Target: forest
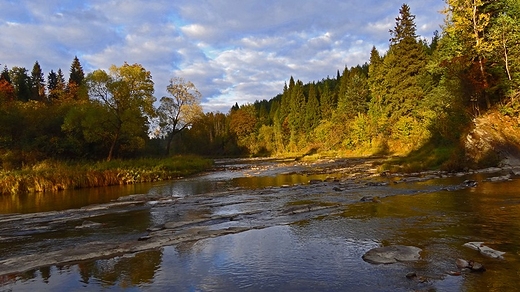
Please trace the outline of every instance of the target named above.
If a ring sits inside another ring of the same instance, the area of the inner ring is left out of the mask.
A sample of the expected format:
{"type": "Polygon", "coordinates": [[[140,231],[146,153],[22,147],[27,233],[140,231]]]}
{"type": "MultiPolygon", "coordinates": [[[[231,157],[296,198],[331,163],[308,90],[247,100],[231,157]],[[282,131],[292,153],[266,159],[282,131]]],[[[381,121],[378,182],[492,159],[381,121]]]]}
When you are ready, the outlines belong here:
{"type": "Polygon", "coordinates": [[[461,138],[469,129],[474,118],[493,110],[515,118],[520,116],[520,4],[517,0],[448,0],[446,4],[444,26],[429,39],[417,35],[415,17],[407,3],[401,6],[395,19],[395,26],[389,32],[389,47],[384,53],[373,46],[369,62],[337,71],[337,75],[305,84],[292,75],[278,96],[248,104],[234,104],[228,113],[212,112],[204,113],[200,106],[201,96],[194,84],[181,78],[172,78],[167,89],[171,96],[155,99],[151,73],[138,64],[113,65],[108,72],[100,70],[85,74],[77,57],[73,59],[67,81],[61,69],[49,72],[45,81],[44,75],[37,61],[29,74],[27,69],[18,67],[4,68],[0,78],[0,157],[3,169],[14,169],[46,159],[67,160],[95,160],[119,158],[157,157],[175,154],[194,154],[213,157],[222,156],[296,156],[317,153],[328,153],[336,155],[405,155],[425,148],[441,154],[433,166],[458,167],[455,157],[461,156],[461,138]]]}

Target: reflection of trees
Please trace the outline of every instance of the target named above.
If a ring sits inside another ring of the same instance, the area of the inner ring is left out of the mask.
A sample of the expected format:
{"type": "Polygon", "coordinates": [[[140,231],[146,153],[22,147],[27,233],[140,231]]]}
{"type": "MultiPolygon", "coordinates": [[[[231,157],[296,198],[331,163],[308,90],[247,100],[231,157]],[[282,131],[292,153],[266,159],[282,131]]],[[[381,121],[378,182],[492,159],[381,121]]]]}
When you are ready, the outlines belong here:
{"type": "Polygon", "coordinates": [[[56,211],[77,208],[92,204],[106,203],[119,197],[132,194],[147,193],[152,184],[145,183],[140,184],[104,187],[79,189],[80,190],[68,190],[53,192],[42,192],[26,194],[20,194],[9,196],[0,196],[0,214],[37,212],[56,211]]]}
{"type": "Polygon", "coordinates": [[[156,272],[160,267],[162,260],[162,250],[153,250],[135,254],[129,258],[125,256],[82,263],[78,264],[79,272],[83,283],[88,284],[93,279],[98,279],[102,286],[107,287],[117,285],[123,288],[133,287],[140,284],[149,283],[153,281],[156,272]]]}

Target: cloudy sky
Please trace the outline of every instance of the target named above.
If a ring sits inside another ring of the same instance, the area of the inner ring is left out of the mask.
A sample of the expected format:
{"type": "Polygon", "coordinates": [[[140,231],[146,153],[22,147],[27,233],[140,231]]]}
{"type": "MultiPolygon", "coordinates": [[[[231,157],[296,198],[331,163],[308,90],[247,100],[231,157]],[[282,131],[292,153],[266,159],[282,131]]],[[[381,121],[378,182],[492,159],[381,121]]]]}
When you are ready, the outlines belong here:
{"type": "MultiPolygon", "coordinates": [[[[30,71],[36,60],[40,63],[46,78],[49,71],[61,68],[67,78],[74,55],[78,57],[86,73],[99,69],[106,69],[113,64],[120,66],[125,62],[141,64],[152,73],[155,84],[155,95],[159,98],[166,95],[166,87],[171,77],[182,77],[193,82],[202,94],[204,110],[226,112],[237,102],[243,104],[273,97],[282,91],[284,83],[292,76],[306,82],[334,76],[346,66],[354,66],[368,61],[370,50],[374,45],[383,53],[388,47],[389,29],[393,28],[403,0],[221,0],[0,0],[0,65],[25,67],[30,71]]],[[[445,5],[443,0],[410,0],[406,2],[416,17],[418,35],[430,40],[435,30],[439,30],[444,18],[439,12],[445,5]]]]}

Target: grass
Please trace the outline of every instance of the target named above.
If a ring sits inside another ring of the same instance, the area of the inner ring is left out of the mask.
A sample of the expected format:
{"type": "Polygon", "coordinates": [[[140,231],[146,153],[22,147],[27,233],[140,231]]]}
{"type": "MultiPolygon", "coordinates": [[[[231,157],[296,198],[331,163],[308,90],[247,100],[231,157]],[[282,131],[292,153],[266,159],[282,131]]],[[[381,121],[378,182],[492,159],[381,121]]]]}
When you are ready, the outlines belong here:
{"type": "Polygon", "coordinates": [[[157,159],[114,160],[109,162],[67,162],[48,160],[40,162],[30,167],[25,167],[20,170],[0,172],[0,194],[15,194],[31,192],[42,192],[105,186],[129,184],[167,180],[197,173],[209,169],[213,164],[211,160],[195,156],[176,156],[171,158],[157,159]]]}
{"type": "Polygon", "coordinates": [[[463,155],[459,152],[462,151],[455,145],[437,145],[433,143],[428,143],[417,150],[412,152],[405,156],[401,157],[394,157],[381,165],[379,169],[380,171],[401,172],[414,172],[430,170],[457,170],[464,163],[460,160],[463,155]]]}

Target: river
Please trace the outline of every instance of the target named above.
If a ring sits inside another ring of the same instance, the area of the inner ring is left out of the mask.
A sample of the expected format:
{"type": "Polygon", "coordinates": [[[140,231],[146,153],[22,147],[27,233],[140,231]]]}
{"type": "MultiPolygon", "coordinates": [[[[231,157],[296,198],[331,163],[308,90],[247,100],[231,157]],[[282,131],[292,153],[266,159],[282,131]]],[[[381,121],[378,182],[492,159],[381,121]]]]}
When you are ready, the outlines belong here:
{"type": "Polygon", "coordinates": [[[310,163],[270,160],[221,160],[217,171],[175,181],[64,192],[0,197],[0,291],[290,291],[516,291],[520,275],[520,180],[506,169],[454,174],[426,173],[392,176],[375,175],[378,159],[351,159],[310,163]],[[422,249],[419,261],[382,265],[369,264],[361,258],[371,248],[396,244],[416,246],[422,249]],[[491,258],[462,245],[468,242],[484,242],[487,246],[505,253],[502,259],[491,258]],[[459,258],[477,261],[486,267],[486,272],[460,272],[455,263],[459,258]],[[102,249],[104,254],[98,255],[90,249],[102,249]],[[412,272],[419,276],[411,279],[405,276],[412,272]]]}

